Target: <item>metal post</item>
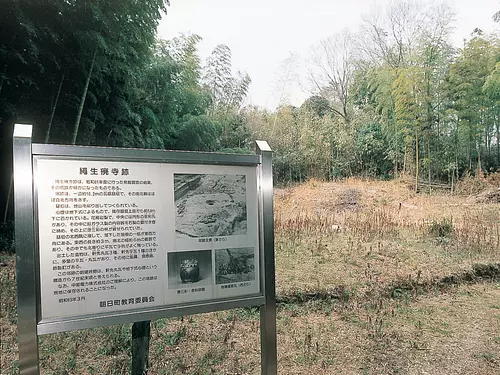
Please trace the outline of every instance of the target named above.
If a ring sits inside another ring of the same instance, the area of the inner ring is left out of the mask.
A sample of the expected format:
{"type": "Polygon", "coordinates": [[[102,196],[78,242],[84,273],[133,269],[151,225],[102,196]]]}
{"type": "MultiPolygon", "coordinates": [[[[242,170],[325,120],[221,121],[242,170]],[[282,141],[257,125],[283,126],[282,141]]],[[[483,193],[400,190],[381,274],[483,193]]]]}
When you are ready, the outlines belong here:
{"type": "Polygon", "coordinates": [[[256,153],[261,155],[260,178],[260,187],[261,197],[260,208],[261,234],[260,239],[262,251],[261,268],[261,284],[263,288],[265,296],[265,304],[260,307],[261,358],[261,375],[277,375],[277,347],[276,324],[276,302],[275,279],[274,236],[273,195],[272,156],[272,151],[266,141],[256,141],[256,153]]]}
{"type": "Polygon", "coordinates": [[[20,375],[39,375],[39,370],[36,299],[36,273],[34,227],[33,177],[31,140],[32,132],[32,125],[16,124],[14,128],[13,139],[14,202],[15,208],[15,244],[16,258],[18,329],[19,341],[19,361],[20,375]]]}
{"type": "Polygon", "coordinates": [[[150,341],[150,321],[134,322],[132,328],[132,370],[131,375],[143,375],[147,374],[148,370],[149,343],[150,341]]]}

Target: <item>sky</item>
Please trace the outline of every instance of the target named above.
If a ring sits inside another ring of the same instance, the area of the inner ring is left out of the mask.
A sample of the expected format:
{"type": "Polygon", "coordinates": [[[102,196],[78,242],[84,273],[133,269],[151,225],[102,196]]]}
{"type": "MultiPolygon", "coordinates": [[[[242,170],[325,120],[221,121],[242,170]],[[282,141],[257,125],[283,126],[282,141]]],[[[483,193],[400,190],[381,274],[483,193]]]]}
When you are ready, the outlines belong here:
{"type": "MultiPolygon", "coordinates": [[[[286,101],[293,105],[299,106],[310,94],[309,86],[306,79],[306,62],[312,47],[323,39],[347,29],[356,32],[362,21],[362,17],[398,0],[246,0],[170,0],[170,5],[158,28],[158,38],[171,39],[181,33],[199,34],[203,39],[199,46],[200,57],[204,60],[218,44],[225,44],[231,49],[233,69],[247,72],[252,80],[246,104],[273,109],[281,102],[286,101]],[[288,82],[285,86],[282,81],[288,76],[288,82]]],[[[492,32],[500,29],[492,20],[492,15],[500,9],[500,0],[444,0],[455,12],[454,32],[451,42],[457,47],[463,45],[463,40],[477,27],[486,32],[492,32]]]]}

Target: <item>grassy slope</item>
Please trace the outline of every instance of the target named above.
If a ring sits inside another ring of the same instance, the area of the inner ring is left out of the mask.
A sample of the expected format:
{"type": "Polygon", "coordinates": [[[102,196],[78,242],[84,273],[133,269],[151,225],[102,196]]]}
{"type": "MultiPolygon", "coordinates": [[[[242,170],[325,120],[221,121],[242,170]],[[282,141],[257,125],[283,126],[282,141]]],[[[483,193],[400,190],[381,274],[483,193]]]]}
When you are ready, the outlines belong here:
{"type": "MultiPolygon", "coordinates": [[[[499,232],[500,204],[476,203],[474,197],[452,197],[440,195],[416,195],[401,182],[371,182],[351,180],[343,183],[310,182],[299,187],[276,190],[276,255],[278,296],[286,302],[278,308],[278,326],[279,374],[499,374],[500,369],[500,282],[495,277],[484,280],[469,278],[471,282],[454,284],[442,283],[443,277],[470,270],[474,263],[495,264],[500,262],[499,232]],[[447,219],[453,230],[440,238],[436,229],[442,228],[443,219],[447,219]],[[302,302],[319,294],[322,299],[302,302]]],[[[237,310],[154,322],[152,326],[150,374],[259,374],[259,352],[258,313],[254,310],[237,310]]],[[[130,362],[130,325],[43,336],[40,340],[40,352],[43,374],[127,374],[130,362]]],[[[5,266],[0,267],[1,285],[1,374],[14,374],[17,360],[14,273],[13,258],[3,259],[5,266]]]]}

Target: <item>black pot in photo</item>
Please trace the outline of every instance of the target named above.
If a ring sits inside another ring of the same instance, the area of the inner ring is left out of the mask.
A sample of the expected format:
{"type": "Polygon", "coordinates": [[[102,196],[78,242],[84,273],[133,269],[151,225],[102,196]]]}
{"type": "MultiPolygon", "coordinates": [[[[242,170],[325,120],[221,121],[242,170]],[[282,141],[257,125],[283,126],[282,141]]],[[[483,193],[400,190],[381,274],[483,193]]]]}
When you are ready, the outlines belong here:
{"type": "Polygon", "coordinates": [[[181,261],[180,268],[180,278],[183,283],[191,283],[196,282],[200,280],[200,271],[198,261],[195,259],[187,259],[181,261]]]}

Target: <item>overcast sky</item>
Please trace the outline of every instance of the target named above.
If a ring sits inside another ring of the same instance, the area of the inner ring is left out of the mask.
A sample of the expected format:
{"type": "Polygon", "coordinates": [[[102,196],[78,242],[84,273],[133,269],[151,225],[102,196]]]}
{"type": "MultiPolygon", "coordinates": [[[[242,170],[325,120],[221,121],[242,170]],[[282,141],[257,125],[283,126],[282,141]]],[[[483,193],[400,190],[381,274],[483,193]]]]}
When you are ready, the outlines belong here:
{"type": "MultiPolygon", "coordinates": [[[[392,0],[254,0],[250,1],[236,0],[171,0],[171,6],[158,28],[158,36],[165,39],[170,39],[182,33],[192,33],[200,35],[203,39],[200,45],[200,55],[204,60],[217,44],[226,44],[232,51],[233,68],[248,72],[252,80],[246,103],[274,109],[279,102],[283,87],[278,82],[283,74],[283,61],[293,55],[297,66],[296,73],[303,78],[305,70],[303,60],[308,57],[312,46],[325,38],[341,31],[346,28],[356,31],[362,20],[363,14],[368,14],[375,8],[385,7],[392,0]]],[[[487,32],[491,32],[500,29],[492,20],[492,15],[500,9],[500,0],[450,0],[445,1],[456,13],[453,41],[455,46],[460,46],[476,26],[487,32]]],[[[284,94],[291,104],[300,105],[309,95],[304,78],[290,80],[303,82],[299,84],[291,84],[287,86],[284,94]]]]}

